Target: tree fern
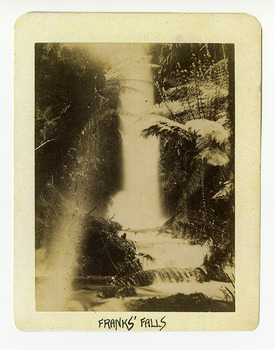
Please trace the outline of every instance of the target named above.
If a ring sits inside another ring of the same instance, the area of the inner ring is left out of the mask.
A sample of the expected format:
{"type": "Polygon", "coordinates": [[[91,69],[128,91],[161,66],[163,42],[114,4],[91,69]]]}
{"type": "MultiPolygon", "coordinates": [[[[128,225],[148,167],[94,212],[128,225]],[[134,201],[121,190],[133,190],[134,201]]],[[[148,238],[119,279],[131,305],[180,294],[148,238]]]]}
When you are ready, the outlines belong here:
{"type": "Polygon", "coordinates": [[[214,145],[221,146],[228,142],[229,131],[223,127],[220,123],[205,119],[195,120],[190,120],[183,124],[176,122],[164,117],[159,117],[159,121],[143,131],[143,136],[146,137],[153,135],[158,136],[165,135],[165,136],[174,134],[189,141],[196,140],[196,147],[199,152],[196,156],[202,159],[206,159],[209,164],[217,166],[218,165],[225,165],[229,160],[228,155],[220,149],[212,146],[214,145]]]}
{"type": "MultiPolygon", "coordinates": [[[[223,244],[228,239],[232,243],[232,234],[228,231],[231,224],[229,219],[215,203],[223,199],[223,203],[233,195],[233,179],[229,181],[229,175],[233,160],[232,135],[232,117],[229,111],[229,73],[228,69],[229,61],[225,54],[224,46],[220,44],[176,44],[162,45],[159,56],[160,68],[155,72],[156,88],[160,100],[153,108],[151,112],[155,119],[150,126],[142,132],[143,137],[155,136],[160,137],[162,147],[161,163],[164,180],[165,198],[177,200],[173,218],[169,221],[171,227],[182,232],[199,232],[200,237],[213,237],[213,242],[217,242],[216,237],[212,236],[216,231],[221,233],[219,244],[223,244]],[[210,54],[215,54],[215,62],[210,54]],[[214,50],[220,50],[218,56],[214,50]],[[197,53],[190,54],[192,50],[197,53]],[[224,215],[225,219],[219,217],[224,215]]],[[[225,211],[233,209],[229,205],[225,211]]],[[[235,247],[231,243],[229,251],[235,247]]]]}

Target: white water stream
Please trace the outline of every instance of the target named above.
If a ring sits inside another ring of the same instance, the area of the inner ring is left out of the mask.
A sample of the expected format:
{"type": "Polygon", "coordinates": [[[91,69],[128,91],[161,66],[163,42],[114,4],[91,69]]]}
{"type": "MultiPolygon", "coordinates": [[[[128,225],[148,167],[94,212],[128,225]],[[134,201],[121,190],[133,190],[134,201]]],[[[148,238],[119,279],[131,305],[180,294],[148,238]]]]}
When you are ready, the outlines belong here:
{"type": "MultiPolygon", "coordinates": [[[[192,246],[181,239],[176,239],[167,234],[159,234],[157,229],[164,223],[165,219],[162,214],[161,209],[159,174],[159,140],[154,137],[145,140],[140,133],[152,123],[150,112],[154,104],[153,85],[150,62],[142,45],[131,46],[128,52],[120,53],[122,62],[120,66],[121,85],[120,104],[121,132],[123,143],[123,187],[120,192],[115,195],[109,206],[108,217],[121,223],[124,230],[120,234],[126,233],[126,237],[134,242],[144,270],[164,269],[166,268],[177,269],[196,268],[202,265],[204,258],[208,251],[206,246],[192,246]]],[[[81,237],[81,223],[71,209],[66,208],[61,227],[55,234],[56,240],[53,245],[49,256],[43,258],[43,250],[37,251],[36,276],[39,281],[36,286],[37,300],[37,309],[47,311],[58,311],[67,310],[82,311],[86,310],[103,311],[125,311],[125,301],[114,298],[103,300],[97,295],[97,286],[90,286],[90,290],[73,290],[72,283],[74,278],[77,249],[77,245],[81,237]]],[[[188,294],[196,292],[202,292],[211,297],[222,298],[220,288],[222,283],[214,282],[202,284],[196,281],[178,283],[156,278],[152,286],[142,287],[136,287],[139,298],[176,294],[180,292],[188,294]]]]}
{"type": "Polygon", "coordinates": [[[124,66],[121,72],[122,77],[121,81],[122,89],[120,96],[120,109],[121,131],[123,146],[123,189],[114,197],[109,209],[109,215],[122,224],[125,229],[128,228],[139,230],[145,228],[155,228],[161,225],[164,221],[161,212],[161,206],[159,184],[159,140],[155,137],[144,139],[141,135],[142,131],[152,123],[152,116],[150,116],[150,111],[154,104],[153,83],[149,58],[146,56],[142,46],[137,46],[135,51],[131,52],[131,62],[124,66]]]}

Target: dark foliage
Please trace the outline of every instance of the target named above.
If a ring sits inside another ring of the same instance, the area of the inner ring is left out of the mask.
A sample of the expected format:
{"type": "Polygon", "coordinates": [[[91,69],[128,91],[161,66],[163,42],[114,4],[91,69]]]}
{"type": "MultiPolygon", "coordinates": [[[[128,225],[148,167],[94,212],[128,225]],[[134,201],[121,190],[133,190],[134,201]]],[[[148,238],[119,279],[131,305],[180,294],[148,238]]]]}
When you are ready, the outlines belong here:
{"type": "Polygon", "coordinates": [[[119,275],[121,276],[133,273],[141,270],[141,265],[136,255],[136,251],[134,243],[118,236],[118,232],[121,228],[121,225],[115,222],[101,218],[96,218],[89,215],[85,218],[83,225],[83,238],[81,244],[79,257],[80,275],[119,275]]]}
{"type": "Polygon", "coordinates": [[[118,93],[106,85],[104,63],[93,56],[91,46],[88,51],[83,45],[48,43],[36,44],[35,51],[35,181],[36,208],[36,247],[39,248],[43,239],[49,240],[52,233],[58,225],[64,209],[64,202],[70,201],[74,207],[84,209],[88,212],[93,208],[96,215],[103,215],[106,209],[109,198],[119,189],[121,178],[121,138],[118,130],[119,118],[115,110],[118,105],[118,93]]]}
{"type": "Polygon", "coordinates": [[[156,297],[145,299],[140,299],[132,301],[126,305],[129,311],[146,311],[150,312],[154,311],[163,312],[172,312],[176,311],[185,312],[235,312],[235,306],[233,302],[229,302],[211,299],[207,297],[201,293],[196,293],[188,295],[183,294],[179,293],[165,298],[156,298],[156,297]]]}
{"type": "MultiPolygon", "coordinates": [[[[79,46],[58,44],[37,44],[35,59],[35,108],[36,124],[35,135],[36,157],[36,247],[40,247],[42,240],[51,234],[60,223],[63,212],[63,204],[69,198],[74,208],[78,209],[85,218],[83,227],[84,238],[79,251],[79,270],[82,276],[96,275],[129,276],[142,270],[136,255],[134,243],[118,236],[119,225],[109,220],[98,219],[86,214],[92,210],[94,215],[105,215],[108,200],[121,186],[121,138],[119,132],[119,118],[116,110],[118,106],[118,95],[121,88],[118,81],[105,79],[104,63],[96,60],[79,46]]],[[[167,226],[176,234],[188,238],[194,243],[210,242],[211,254],[205,261],[206,270],[213,272],[213,278],[221,275],[220,269],[226,261],[234,263],[234,74],[232,46],[219,44],[158,44],[152,49],[156,87],[155,92],[159,106],[157,112],[163,119],[145,131],[144,136],[157,135],[161,140],[161,174],[165,211],[171,218],[167,226]]]]}
{"type": "Polygon", "coordinates": [[[154,114],[160,115],[160,121],[144,131],[144,136],[157,135],[161,140],[161,174],[163,194],[163,202],[166,212],[171,218],[166,224],[164,229],[172,229],[173,233],[189,239],[194,243],[209,242],[212,255],[208,267],[234,261],[234,110],[234,58],[232,45],[218,44],[157,44],[152,48],[153,62],[159,66],[154,72],[158,96],[158,104],[154,110],[154,114]]]}
{"type": "Polygon", "coordinates": [[[60,164],[64,156],[70,147],[74,145],[76,139],[91,116],[99,107],[101,99],[100,92],[103,87],[104,82],[103,69],[95,60],[91,60],[81,49],[69,45],[55,44],[36,44],[35,51],[35,114],[36,118],[35,141],[35,145],[37,149],[36,156],[36,189],[38,194],[45,183],[55,171],[60,164]],[[41,145],[49,140],[43,147],[41,145]]]}

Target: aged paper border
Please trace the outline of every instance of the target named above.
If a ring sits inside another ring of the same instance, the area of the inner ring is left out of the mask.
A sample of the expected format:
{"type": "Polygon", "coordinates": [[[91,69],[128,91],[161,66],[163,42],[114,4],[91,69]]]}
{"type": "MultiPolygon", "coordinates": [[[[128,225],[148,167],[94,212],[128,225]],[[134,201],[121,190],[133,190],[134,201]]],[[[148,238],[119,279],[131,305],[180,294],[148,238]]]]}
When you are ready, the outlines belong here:
{"type": "MultiPolygon", "coordinates": [[[[101,312],[36,312],[34,293],[35,289],[34,248],[34,43],[39,42],[191,42],[235,43],[235,72],[236,156],[235,160],[236,168],[235,178],[236,188],[236,313],[191,313],[171,312],[167,313],[139,312],[131,313],[138,317],[159,318],[165,315],[167,324],[164,330],[252,330],[257,327],[259,315],[259,241],[260,219],[260,126],[261,104],[261,30],[259,22],[252,16],[244,14],[152,14],[63,13],[29,13],[18,18],[15,29],[15,183],[14,260],[14,315],[16,327],[23,330],[55,329],[78,330],[98,330],[98,320],[103,317],[101,312]]],[[[103,314],[105,318],[129,317],[130,313],[115,312],[103,314]]],[[[138,322],[132,330],[141,330],[138,322]]]]}

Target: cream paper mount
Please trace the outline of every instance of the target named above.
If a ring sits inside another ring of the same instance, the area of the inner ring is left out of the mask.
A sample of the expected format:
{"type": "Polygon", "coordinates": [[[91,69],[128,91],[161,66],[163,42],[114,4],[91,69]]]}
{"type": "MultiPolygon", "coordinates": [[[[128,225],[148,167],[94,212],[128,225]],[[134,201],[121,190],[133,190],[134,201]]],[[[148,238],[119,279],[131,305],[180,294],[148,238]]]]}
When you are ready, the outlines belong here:
{"type": "Polygon", "coordinates": [[[93,330],[114,331],[253,330],[258,326],[259,312],[260,145],[261,93],[261,26],[254,17],[246,14],[28,13],[18,18],[15,27],[15,205],[14,260],[14,317],[16,326],[22,330],[93,330]]]}

